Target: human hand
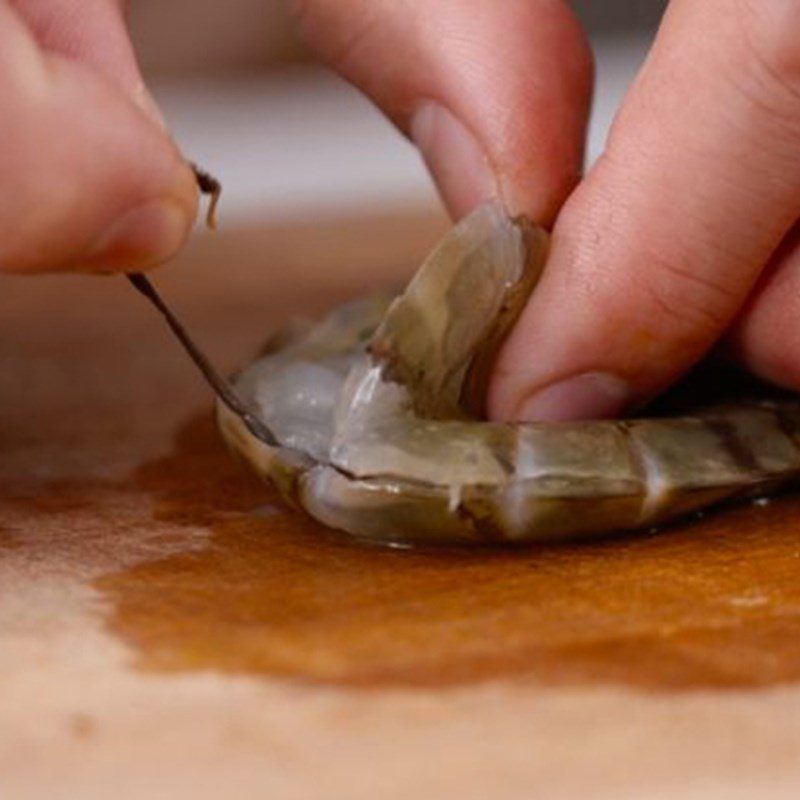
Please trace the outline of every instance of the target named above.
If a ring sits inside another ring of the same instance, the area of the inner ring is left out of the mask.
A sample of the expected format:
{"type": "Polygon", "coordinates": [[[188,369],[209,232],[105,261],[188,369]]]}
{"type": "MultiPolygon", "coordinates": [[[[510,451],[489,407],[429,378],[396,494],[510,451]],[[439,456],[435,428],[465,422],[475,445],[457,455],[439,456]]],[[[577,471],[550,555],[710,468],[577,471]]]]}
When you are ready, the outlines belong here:
{"type": "Polygon", "coordinates": [[[89,271],[142,270],[168,259],[186,238],[196,214],[197,190],[193,175],[162,125],[138,71],[125,28],[122,0],[0,0],[0,173],[3,179],[0,200],[0,271],[24,272],[82,270],[89,271]]]}
{"type": "Polygon", "coordinates": [[[769,380],[800,390],[800,2],[796,0],[672,0],[654,45],[613,126],[605,153],[578,187],[592,78],[591,53],[578,23],[561,0],[409,0],[295,0],[306,36],[339,71],[365,91],[418,145],[451,212],[458,217],[483,199],[498,194],[512,213],[524,213],[547,226],[556,221],[546,273],[498,358],[488,398],[493,418],[553,420],[614,415],[638,406],[665,388],[722,340],[744,367],[769,380]]]}

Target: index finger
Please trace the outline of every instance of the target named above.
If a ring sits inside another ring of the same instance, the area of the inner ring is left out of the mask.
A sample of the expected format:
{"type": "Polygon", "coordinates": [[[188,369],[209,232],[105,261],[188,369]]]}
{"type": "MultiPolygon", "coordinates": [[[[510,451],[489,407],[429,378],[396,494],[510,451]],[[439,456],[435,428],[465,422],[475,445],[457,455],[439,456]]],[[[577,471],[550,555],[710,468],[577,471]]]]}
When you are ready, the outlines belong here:
{"type": "Polygon", "coordinates": [[[549,224],[580,176],[592,77],[591,53],[576,18],[561,0],[450,0],[398,2],[367,0],[294,0],[304,32],[330,64],[370,96],[419,147],[451,212],[458,218],[480,202],[499,195],[513,213],[526,213],[540,223],[549,224]]]}

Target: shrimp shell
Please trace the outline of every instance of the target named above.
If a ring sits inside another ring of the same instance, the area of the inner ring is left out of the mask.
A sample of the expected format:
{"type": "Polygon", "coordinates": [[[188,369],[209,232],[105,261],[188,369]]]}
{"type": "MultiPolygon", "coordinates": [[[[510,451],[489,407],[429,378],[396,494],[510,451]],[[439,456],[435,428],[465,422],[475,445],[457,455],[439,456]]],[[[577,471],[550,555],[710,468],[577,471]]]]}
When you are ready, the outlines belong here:
{"type": "Polygon", "coordinates": [[[236,378],[235,389],[275,438],[264,442],[225,403],[217,403],[218,424],[226,441],[259,475],[273,482],[288,501],[324,524],[366,539],[400,543],[473,543],[559,540],[655,526],[730,498],[766,496],[795,481],[800,473],[800,403],[782,396],[690,408],[684,416],[566,423],[496,423],[480,420],[487,373],[495,352],[531,292],[546,262],[547,234],[526,220],[508,218],[498,204],[486,204],[455,227],[428,258],[403,294],[393,301],[380,295],[343,306],[312,327],[283,334],[279,344],[236,378]]]}

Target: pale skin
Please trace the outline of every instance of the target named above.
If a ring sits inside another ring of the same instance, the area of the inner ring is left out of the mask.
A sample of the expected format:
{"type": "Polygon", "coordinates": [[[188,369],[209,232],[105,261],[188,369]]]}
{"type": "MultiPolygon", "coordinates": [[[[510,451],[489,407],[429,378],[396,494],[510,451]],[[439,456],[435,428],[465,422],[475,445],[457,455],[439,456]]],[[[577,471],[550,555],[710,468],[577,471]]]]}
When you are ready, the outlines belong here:
{"type": "MultiPolygon", "coordinates": [[[[592,86],[592,57],[585,35],[565,2],[548,0],[294,0],[300,29],[327,62],[367,94],[420,149],[450,213],[458,218],[484,199],[499,196],[509,210],[553,228],[552,252],[544,277],[498,358],[489,394],[489,413],[496,419],[570,419],[630,413],[718,346],[760,377],[800,391],[800,0],[672,0],[648,58],[623,104],[601,160],[582,177],[584,139],[592,86]]],[[[0,0],[0,170],[4,186],[0,210],[0,271],[122,271],[154,267],[173,256],[188,235],[198,208],[194,178],[146,91],[127,34],[121,0],[0,0]]]]}

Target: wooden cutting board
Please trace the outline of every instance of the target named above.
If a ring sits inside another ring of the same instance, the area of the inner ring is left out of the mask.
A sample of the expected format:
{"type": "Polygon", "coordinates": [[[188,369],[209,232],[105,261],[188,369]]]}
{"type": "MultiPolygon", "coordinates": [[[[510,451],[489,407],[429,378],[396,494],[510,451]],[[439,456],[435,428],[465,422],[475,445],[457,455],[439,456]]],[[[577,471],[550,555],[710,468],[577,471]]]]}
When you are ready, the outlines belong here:
{"type": "MultiPolygon", "coordinates": [[[[651,535],[619,537],[592,544],[474,552],[393,550],[354,543],[288,510],[225,451],[211,423],[209,393],[150,308],[120,278],[0,278],[0,797],[7,798],[431,798],[667,798],[796,797],[800,777],[800,499],[791,497],[723,512],[651,535]]],[[[404,279],[444,228],[443,219],[400,210],[393,214],[202,235],[155,281],[217,364],[229,370],[251,357],[270,330],[294,313],[317,313],[342,299],[404,279]]]]}

